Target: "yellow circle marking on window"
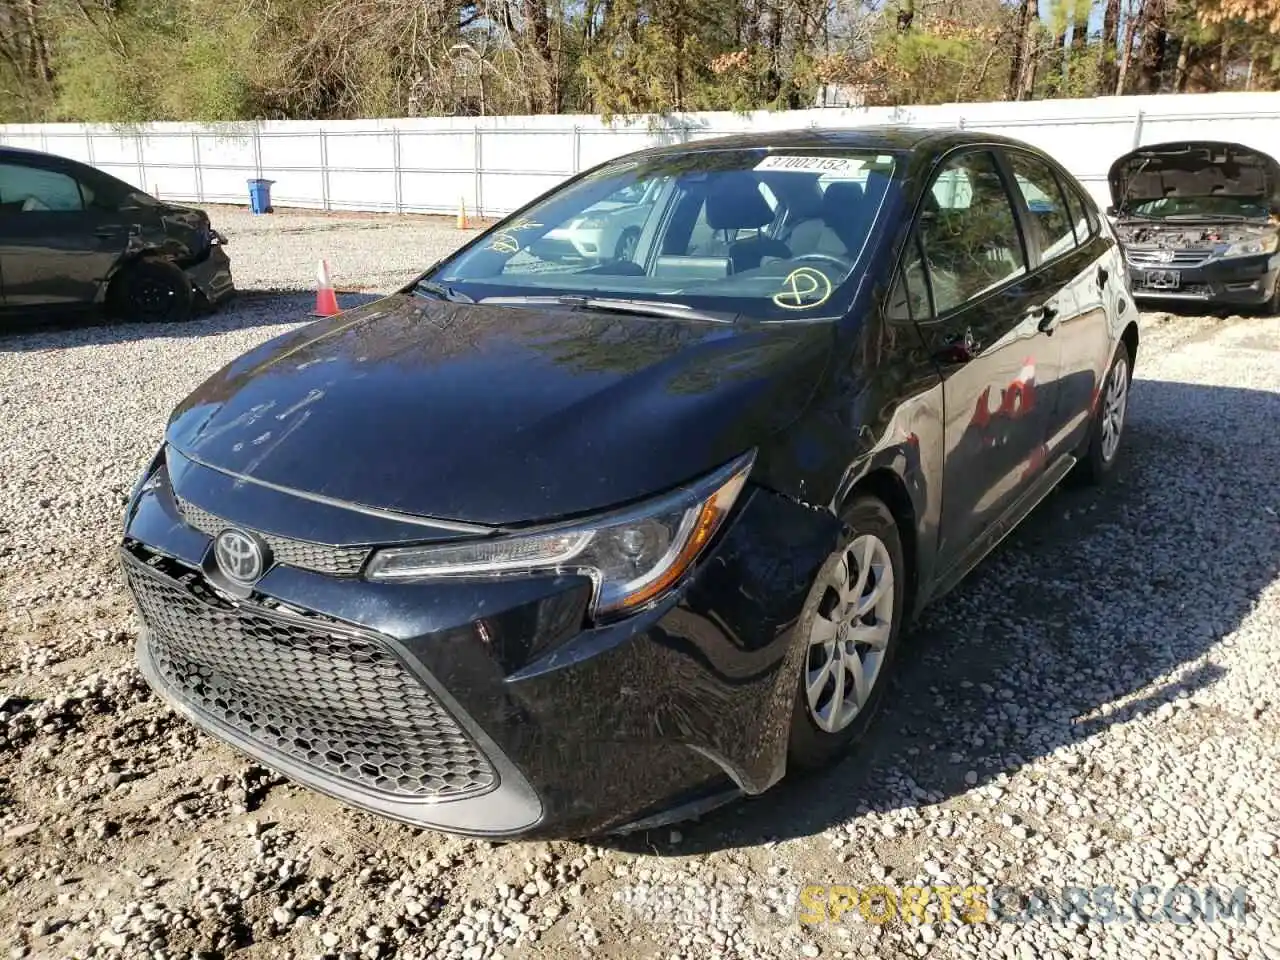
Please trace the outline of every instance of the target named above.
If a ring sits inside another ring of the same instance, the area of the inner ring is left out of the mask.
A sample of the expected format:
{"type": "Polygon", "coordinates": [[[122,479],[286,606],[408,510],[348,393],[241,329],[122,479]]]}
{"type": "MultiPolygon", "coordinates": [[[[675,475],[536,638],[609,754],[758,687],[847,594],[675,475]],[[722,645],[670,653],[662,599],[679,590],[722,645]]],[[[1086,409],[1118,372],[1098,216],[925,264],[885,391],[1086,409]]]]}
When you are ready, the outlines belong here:
{"type": "Polygon", "coordinates": [[[501,253],[512,254],[518,252],[520,245],[518,240],[509,234],[505,233],[499,233],[494,236],[488,246],[490,250],[501,253]]]}
{"type": "Polygon", "coordinates": [[[773,295],[772,300],[780,308],[792,310],[805,310],[819,306],[827,301],[832,293],[832,285],[830,280],[823,272],[807,267],[802,267],[793,271],[783,280],[781,289],[773,295]]]}

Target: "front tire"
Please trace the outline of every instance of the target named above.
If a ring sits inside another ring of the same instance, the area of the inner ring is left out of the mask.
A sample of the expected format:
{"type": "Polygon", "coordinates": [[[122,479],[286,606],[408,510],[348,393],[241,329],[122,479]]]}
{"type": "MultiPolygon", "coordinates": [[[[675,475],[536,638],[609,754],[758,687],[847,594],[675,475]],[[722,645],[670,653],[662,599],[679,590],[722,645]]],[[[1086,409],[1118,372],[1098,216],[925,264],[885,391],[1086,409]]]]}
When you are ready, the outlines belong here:
{"type": "Polygon", "coordinates": [[[195,294],[189,279],[181,269],[165,260],[142,259],[127,265],[119,272],[112,282],[108,296],[108,307],[115,318],[128,322],[175,322],[189,319],[193,313],[195,294]]]}
{"type": "Polygon", "coordinates": [[[816,577],[799,621],[799,642],[805,644],[795,698],[789,744],[789,767],[815,771],[831,764],[865,733],[883,699],[905,617],[906,577],[901,540],[895,520],[886,506],[876,497],[859,496],[842,515],[847,529],[839,547],[829,556],[816,577]]]}

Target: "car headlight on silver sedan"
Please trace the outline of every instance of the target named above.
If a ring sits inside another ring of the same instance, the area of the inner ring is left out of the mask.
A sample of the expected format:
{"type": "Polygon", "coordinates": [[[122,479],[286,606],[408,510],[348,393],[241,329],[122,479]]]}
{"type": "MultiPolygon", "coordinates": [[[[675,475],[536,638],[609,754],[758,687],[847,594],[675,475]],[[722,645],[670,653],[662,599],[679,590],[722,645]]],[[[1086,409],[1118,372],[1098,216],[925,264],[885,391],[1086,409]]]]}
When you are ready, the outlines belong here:
{"type": "Polygon", "coordinates": [[[1280,234],[1270,234],[1272,235],[1237,241],[1227,244],[1220,254],[1223,257],[1237,257],[1269,254],[1275,252],[1280,244],[1280,234]]]}
{"type": "Polygon", "coordinates": [[[451,544],[390,548],[376,552],[365,575],[375,581],[420,580],[449,577],[515,576],[549,572],[587,575],[594,584],[592,611],[594,616],[615,617],[647,607],[678,583],[721,528],[741,492],[754,461],[754,451],[741,456],[698,481],[636,507],[588,521],[530,532],[451,544]]]}

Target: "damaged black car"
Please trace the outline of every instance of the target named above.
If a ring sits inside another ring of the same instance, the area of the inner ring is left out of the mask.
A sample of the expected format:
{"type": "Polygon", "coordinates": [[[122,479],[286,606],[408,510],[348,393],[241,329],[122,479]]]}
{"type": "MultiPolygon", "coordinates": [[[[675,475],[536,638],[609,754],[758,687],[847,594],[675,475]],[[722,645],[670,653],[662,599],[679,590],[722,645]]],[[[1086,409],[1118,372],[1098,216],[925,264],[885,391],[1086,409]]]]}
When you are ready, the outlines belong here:
{"type": "Polygon", "coordinates": [[[120,180],[90,166],[63,157],[11,147],[0,147],[0,306],[7,315],[43,315],[99,310],[128,321],[177,321],[227,300],[235,292],[224,238],[213,229],[206,212],[161,201],[120,180]]]}
{"type": "Polygon", "coordinates": [[[486,836],[577,835],[648,828],[775,785],[787,772],[826,768],[864,734],[886,694],[903,632],[918,610],[956,583],[1067,475],[1100,482],[1118,460],[1139,333],[1116,240],[1083,188],[1049,157],[1019,142],[974,133],[867,127],[749,134],[648,150],[589,169],[502,221],[398,292],[264,343],[215,374],[180,404],[126,508],[120,560],[143,622],[137,660],[149,683],[196,724],[287,776],[354,805],[421,826],[486,836]],[[635,239],[591,258],[552,236],[621,236],[636,227],[635,239]]]}
{"type": "Polygon", "coordinates": [[[1280,312],[1280,166],[1274,158],[1256,149],[1234,143],[1182,141],[1142,147],[1119,158],[1110,168],[1109,181],[1114,206],[1108,211],[1126,253],[1134,296],[1143,299],[1198,301],[1214,304],[1263,307],[1273,313],[1280,312]]]}

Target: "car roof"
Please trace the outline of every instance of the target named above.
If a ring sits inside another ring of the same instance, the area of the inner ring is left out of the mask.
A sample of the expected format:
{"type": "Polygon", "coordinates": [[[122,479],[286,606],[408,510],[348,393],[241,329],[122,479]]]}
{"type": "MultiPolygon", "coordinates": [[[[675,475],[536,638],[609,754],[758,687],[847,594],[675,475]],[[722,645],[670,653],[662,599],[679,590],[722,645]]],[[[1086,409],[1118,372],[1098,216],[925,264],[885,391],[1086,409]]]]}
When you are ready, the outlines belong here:
{"type": "Polygon", "coordinates": [[[924,128],[901,125],[869,125],[860,127],[828,128],[807,127],[770,131],[755,131],[658,147],[643,151],[647,156],[707,152],[730,149],[828,149],[837,148],[895,151],[913,151],[922,149],[939,152],[967,144],[997,144],[1030,148],[1027,144],[1008,138],[981,132],[942,128],[924,128]]]}
{"type": "Polygon", "coordinates": [[[52,161],[56,163],[74,163],[78,162],[67,157],[43,151],[14,146],[0,145],[0,161],[7,160],[18,163],[26,161],[52,161]]]}

